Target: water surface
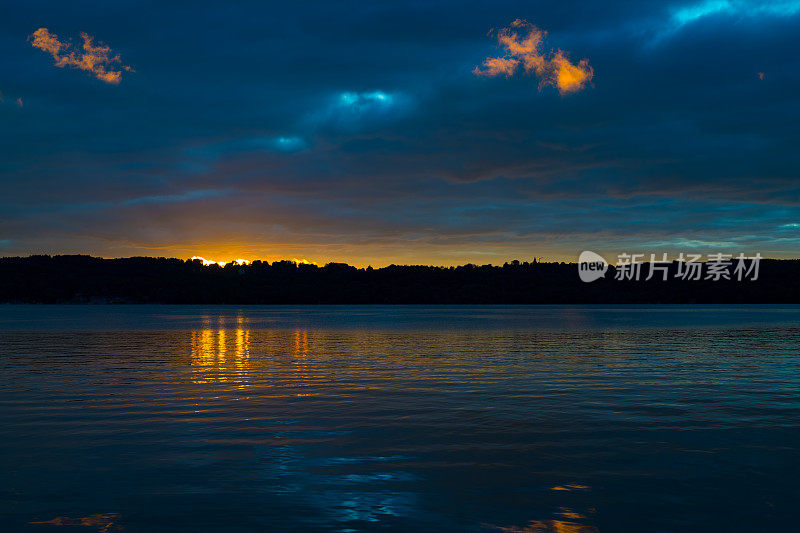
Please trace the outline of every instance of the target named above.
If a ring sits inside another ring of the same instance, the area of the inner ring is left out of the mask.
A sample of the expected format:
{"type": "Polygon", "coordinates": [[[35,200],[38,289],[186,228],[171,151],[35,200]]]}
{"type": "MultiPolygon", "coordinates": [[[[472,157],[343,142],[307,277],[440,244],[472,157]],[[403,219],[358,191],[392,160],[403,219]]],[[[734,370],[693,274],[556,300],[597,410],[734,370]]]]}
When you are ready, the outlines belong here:
{"type": "Polygon", "coordinates": [[[798,530],[800,419],[800,307],[424,307],[0,306],[0,528],[4,531],[192,531],[360,531],[653,532],[798,530]]]}

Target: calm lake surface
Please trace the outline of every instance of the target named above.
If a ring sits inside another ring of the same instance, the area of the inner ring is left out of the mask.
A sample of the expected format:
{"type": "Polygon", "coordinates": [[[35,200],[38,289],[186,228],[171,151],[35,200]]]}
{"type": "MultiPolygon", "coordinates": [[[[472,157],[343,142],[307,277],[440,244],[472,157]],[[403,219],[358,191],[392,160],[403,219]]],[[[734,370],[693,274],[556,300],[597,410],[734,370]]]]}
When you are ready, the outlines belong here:
{"type": "Polygon", "coordinates": [[[593,532],[727,532],[800,531],[800,307],[423,307],[6,306],[0,308],[0,531],[257,532],[280,531],[593,532]]]}

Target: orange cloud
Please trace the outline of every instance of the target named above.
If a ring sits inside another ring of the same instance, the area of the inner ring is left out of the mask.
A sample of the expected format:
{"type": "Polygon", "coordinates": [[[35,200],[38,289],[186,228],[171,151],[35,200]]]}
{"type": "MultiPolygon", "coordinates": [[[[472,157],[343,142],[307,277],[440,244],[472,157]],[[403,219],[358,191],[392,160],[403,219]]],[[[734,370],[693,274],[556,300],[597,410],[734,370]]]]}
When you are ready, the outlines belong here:
{"type": "Polygon", "coordinates": [[[563,51],[559,50],[550,62],[555,80],[555,85],[562,94],[566,93],[579,91],[584,88],[593,77],[593,69],[588,63],[588,59],[582,59],[577,65],[570,62],[563,51]]]}
{"type": "Polygon", "coordinates": [[[83,42],[81,51],[75,50],[67,51],[72,47],[72,43],[59,40],[57,35],[49,32],[48,28],[39,28],[30,36],[32,46],[48,53],[53,57],[56,66],[62,68],[66,66],[90,72],[99,80],[112,84],[120,84],[122,71],[134,72],[133,68],[122,64],[119,55],[112,55],[111,48],[101,43],[94,44],[94,38],[83,32],[80,34],[83,42]]]}
{"type": "Polygon", "coordinates": [[[517,19],[507,28],[500,29],[497,33],[498,44],[506,49],[507,53],[502,57],[491,57],[484,60],[481,66],[476,67],[473,71],[476,76],[495,77],[500,76],[511,77],[517,72],[520,64],[526,75],[535,74],[540,80],[539,88],[549,85],[555,87],[562,95],[578,91],[586,87],[593,77],[594,73],[586,58],[575,64],[568,59],[567,53],[560,49],[548,55],[542,54],[541,49],[546,33],[525,20],[517,19]]]}
{"type": "Polygon", "coordinates": [[[515,72],[519,65],[519,61],[515,59],[499,57],[501,58],[488,58],[484,61],[483,65],[486,69],[481,72],[477,66],[474,72],[477,75],[492,77],[503,75],[510,78],[515,72]]]}

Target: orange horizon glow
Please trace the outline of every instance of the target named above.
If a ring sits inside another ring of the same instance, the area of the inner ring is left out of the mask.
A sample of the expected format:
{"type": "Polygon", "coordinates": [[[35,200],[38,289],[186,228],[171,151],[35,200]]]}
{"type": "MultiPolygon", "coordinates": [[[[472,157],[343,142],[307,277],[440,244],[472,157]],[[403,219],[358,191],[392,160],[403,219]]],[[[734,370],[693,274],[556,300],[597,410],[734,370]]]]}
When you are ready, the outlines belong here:
{"type": "MultiPolygon", "coordinates": [[[[32,255],[85,255],[105,259],[120,259],[142,257],[173,259],[183,261],[197,260],[211,269],[216,265],[223,267],[232,264],[247,265],[257,261],[265,263],[286,262],[322,267],[330,263],[343,263],[360,269],[370,267],[377,269],[392,265],[409,266],[455,267],[470,264],[479,266],[488,265],[499,266],[517,260],[521,263],[527,262],[554,263],[575,263],[578,259],[579,251],[588,247],[608,259],[610,264],[617,264],[617,254],[625,249],[577,245],[573,246],[560,246],[554,243],[542,243],[538,245],[518,246],[486,246],[477,251],[452,248],[425,247],[417,249],[410,249],[404,246],[387,245],[380,249],[339,246],[332,250],[324,246],[310,247],[267,245],[260,246],[246,245],[216,248],[209,246],[201,250],[178,247],[131,246],[109,248],[91,247],[87,249],[55,248],[41,248],[0,254],[5,257],[26,257],[32,255]]],[[[761,253],[762,259],[799,259],[797,252],[780,252],[772,250],[761,253]]],[[[678,254],[688,250],[677,245],[673,247],[658,247],[659,251],[668,253],[671,260],[677,258],[678,254]]],[[[736,252],[749,251],[736,248],[736,252]]]]}
{"type": "Polygon", "coordinates": [[[343,263],[358,268],[382,268],[392,265],[399,265],[403,266],[418,265],[441,267],[461,266],[466,264],[483,265],[499,265],[516,260],[523,262],[557,262],[562,261],[573,262],[577,259],[573,257],[559,258],[527,255],[492,261],[469,259],[445,261],[438,259],[430,258],[426,259],[416,258],[376,261],[337,257],[314,260],[283,257],[257,257],[253,256],[249,259],[223,260],[218,261],[198,255],[194,255],[190,257],[176,257],[181,260],[188,261],[199,260],[205,266],[217,266],[224,267],[229,264],[250,265],[254,261],[259,261],[270,263],[287,261],[299,265],[313,265],[319,267],[325,266],[329,263],[343,263]]]}
{"type": "Polygon", "coordinates": [[[240,265],[248,265],[252,262],[250,260],[244,259],[239,258],[232,261],[217,261],[206,259],[201,256],[192,256],[190,260],[200,260],[204,266],[208,266],[216,264],[222,267],[230,263],[234,263],[240,265]]]}
{"type": "MultiPolygon", "coordinates": [[[[188,260],[200,260],[204,266],[217,265],[223,267],[228,264],[235,264],[242,266],[251,264],[253,260],[251,260],[240,258],[230,261],[218,261],[204,258],[203,256],[195,255],[188,260]]],[[[319,263],[305,259],[291,258],[293,259],[282,259],[283,260],[290,261],[299,264],[319,265],[317,264],[319,263]]],[[[281,261],[281,258],[277,260],[281,261]]]]}

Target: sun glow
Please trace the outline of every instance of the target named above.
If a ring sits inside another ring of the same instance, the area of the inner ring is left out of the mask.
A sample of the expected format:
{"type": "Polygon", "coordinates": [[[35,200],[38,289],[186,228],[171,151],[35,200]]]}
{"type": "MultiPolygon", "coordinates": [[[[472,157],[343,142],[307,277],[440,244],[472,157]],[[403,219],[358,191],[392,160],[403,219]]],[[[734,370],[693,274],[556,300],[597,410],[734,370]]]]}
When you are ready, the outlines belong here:
{"type": "Polygon", "coordinates": [[[237,259],[233,261],[217,261],[206,259],[201,256],[193,256],[190,260],[197,260],[201,261],[204,266],[217,265],[223,267],[229,263],[233,263],[241,266],[248,265],[252,262],[250,260],[242,259],[237,259]]]}

